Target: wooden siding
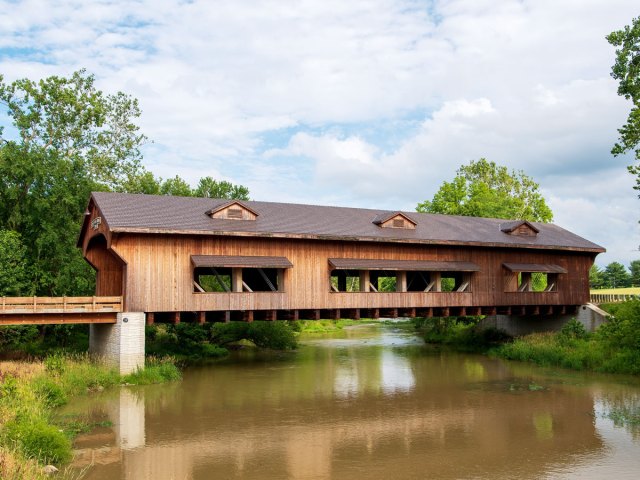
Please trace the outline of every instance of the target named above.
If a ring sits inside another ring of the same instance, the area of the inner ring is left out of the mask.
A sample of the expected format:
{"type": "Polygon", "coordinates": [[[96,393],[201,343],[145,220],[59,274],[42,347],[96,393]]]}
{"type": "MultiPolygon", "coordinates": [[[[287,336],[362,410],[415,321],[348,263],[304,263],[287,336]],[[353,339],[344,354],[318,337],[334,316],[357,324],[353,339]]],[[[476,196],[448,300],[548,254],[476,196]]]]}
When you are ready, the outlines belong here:
{"type": "MultiPolygon", "coordinates": [[[[485,247],[465,247],[331,241],[237,237],[138,234],[122,233],[113,235],[110,249],[123,264],[125,305],[127,311],[168,312],[251,310],[355,309],[403,309],[452,306],[459,307],[537,305],[579,305],[589,301],[588,274],[594,254],[576,252],[485,247]],[[330,271],[329,258],[381,259],[474,262],[481,270],[471,274],[470,292],[402,292],[398,293],[356,292],[330,293],[330,271]],[[284,289],[278,292],[232,293],[194,293],[192,255],[280,256],[290,259],[294,267],[283,271],[284,289]],[[558,276],[557,292],[508,292],[511,273],[504,268],[503,263],[556,264],[568,272],[558,276]]],[[[101,278],[100,288],[114,291],[118,288],[116,274],[101,278]],[[103,282],[115,282],[108,287],[103,282]]]]}

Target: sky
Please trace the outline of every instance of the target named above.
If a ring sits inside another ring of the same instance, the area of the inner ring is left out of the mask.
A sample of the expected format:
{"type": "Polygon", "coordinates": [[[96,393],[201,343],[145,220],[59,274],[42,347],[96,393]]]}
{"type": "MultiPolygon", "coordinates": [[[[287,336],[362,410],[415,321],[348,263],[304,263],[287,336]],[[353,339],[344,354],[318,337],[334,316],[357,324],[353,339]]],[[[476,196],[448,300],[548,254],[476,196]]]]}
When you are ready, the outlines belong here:
{"type": "Polygon", "coordinates": [[[95,75],[97,87],[109,94],[120,90],[139,99],[143,111],[140,128],[152,141],[143,148],[145,167],[163,178],[179,175],[194,185],[205,175],[249,187],[251,199],[409,211],[433,195],[444,181],[450,181],[460,166],[483,157],[512,169],[522,170],[536,181],[554,214],[555,223],[608,249],[595,260],[598,265],[640,259],[640,200],[625,166],[633,162],[631,156],[615,158],[609,153],[632,105],[617,94],[617,83],[609,75],[615,52],[604,38],[640,14],[636,0],[348,0],[272,0],[0,1],[0,72],[6,81],[70,75],[81,67],[95,75]]]}

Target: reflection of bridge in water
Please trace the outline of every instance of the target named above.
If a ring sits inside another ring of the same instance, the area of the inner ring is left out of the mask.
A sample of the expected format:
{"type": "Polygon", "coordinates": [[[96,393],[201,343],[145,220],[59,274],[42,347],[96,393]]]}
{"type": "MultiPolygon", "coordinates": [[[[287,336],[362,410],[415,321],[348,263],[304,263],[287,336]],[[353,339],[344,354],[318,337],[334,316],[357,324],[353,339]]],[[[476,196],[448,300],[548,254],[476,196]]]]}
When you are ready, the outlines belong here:
{"type": "Polygon", "coordinates": [[[246,387],[239,390],[238,371],[225,365],[186,376],[183,386],[120,391],[118,400],[106,409],[115,424],[115,437],[108,450],[101,439],[99,448],[79,450],[77,464],[106,463],[113,478],[210,478],[214,471],[218,478],[360,478],[363,459],[377,465],[372,478],[398,477],[398,461],[403,463],[402,471],[409,477],[453,478],[509,473],[520,478],[539,478],[544,469],[569,462],[575,457],[598,453],[603,447],[593,423],[594,405],[590,395],[559,388],[552,392],[530,392],[527,385],[515,384],[510,372],[493,362],[464,359],[443,366],[437,357],[415,361],[397,355],[391,363],[380,354],[374,362],[351,361],[352,357],[320,352],[333,367],[322,373],[313,368],[314,362],[294,368],[276,366],[242,367],[246,387]],[[272,383],[302,386],[284,392],[269,387],[272,383]],[[461,394],[459,387],[448,382],[451,376],[459,376],[467,391],[461,394]],[[201,384],[206,375],[218,377],[213,383],[201,384]],[[271,370],[267,376],[260,369],[271,370]]]}

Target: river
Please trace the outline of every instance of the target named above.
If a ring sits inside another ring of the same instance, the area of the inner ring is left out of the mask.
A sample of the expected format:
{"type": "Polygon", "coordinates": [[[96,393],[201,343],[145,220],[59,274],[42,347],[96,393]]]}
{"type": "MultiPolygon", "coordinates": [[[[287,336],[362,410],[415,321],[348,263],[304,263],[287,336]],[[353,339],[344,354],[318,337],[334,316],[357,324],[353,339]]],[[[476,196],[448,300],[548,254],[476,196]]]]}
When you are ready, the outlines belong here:
{"type": "Polygon", "coordinates": [[[617,426],[607,415],[613,410],[640,403],[640,380],[554,370],[480,356],[447,352],[426,345],[411,332],[389,325],[349,327],[337,333],[305,337],[298,351],[286,353],[239,352],[228,359],[206,367],[188,367],[181,382],[143,387],[125,387],[75,401],[64,410],[112,422],[76,439],[74,468],[83,469],[85,480],[128,479],[178,480],[229,479],[519,479],[528,478],[579,479],[637,479],[640,474],[640,427],[617,426]]]}

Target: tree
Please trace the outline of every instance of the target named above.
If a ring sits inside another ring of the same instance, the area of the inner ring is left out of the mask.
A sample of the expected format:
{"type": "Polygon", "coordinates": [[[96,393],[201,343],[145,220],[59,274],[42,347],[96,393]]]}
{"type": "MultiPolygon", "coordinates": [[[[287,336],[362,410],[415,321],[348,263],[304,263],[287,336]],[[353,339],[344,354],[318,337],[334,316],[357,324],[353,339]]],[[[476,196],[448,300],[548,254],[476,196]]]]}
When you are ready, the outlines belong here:
{"type": "Polygon", "coordinates": [[[597,265],[593,264],[589,271],[589,284],[590,288],[594,289],[603,288],[604,282],[602,277],[603,273],[602,270],[597,265]]]}
{"type": "Polygon", "coordinates": [[[631,275],[631,285],[635,287],[640,287],[640,260],[633,260],[635,261],[630,262],[629,271],[630,269],[631,275]]]}
{"type": "Polygon", "coordinates": [[[161,184],[160,191],[161,195],[180,196],[184,196],[188,197],[193,195],[192,189],[186,181],[177,175],[175,177],[166,180],[161,184]]]}
{"type": "Polygon", "coordinates": [[[249,200],[249,192],[248,188],[241,185],[234,185],[226,181],[216,181],[210,176],[201,178],[198,185],[192,194],[197,197],[218,198],[224,198],[242,200],[249,200]]]}
{"type": "Polygon", "coordinates": [[[81,70],[66,78],[54,76],[36,82],[23,78],[7,85],[0,75],[0,102],[6,109],[16,133],[13,138],[5,138],[0,130],[0,228],[18,232],[26,249],[25,257],[34,293],[44,295],[89,294],[93,291],[94,274],[75,245],[84,209],[91,191],[116,188],[144,171],[140,164],[140,146],[146,141],[134,121],[140,114],[137,101],[121,92],[108,96],[94,87],[94,77],[81,70]]]}
{"type": "MultiPolygon", "coordinates": [[[[615,156],[635,150],[635,161],[640,163],[640,16],[632,20],[631,26],[625,26],[624,29],[612,32],[606,38],[610,44],[616,47],[616,58],[610,76],[619,81],[618,94],[633,103],[625,125],[618,129],[619,137],[618,141],[614,146],[611,152],[615,156]]],[[[640,190],[640,164],[628,166],[629,172],[636,176],[636,184],[633,189],[640,190]]]]}
{"type": "Polygon", "coordinates": [[[618,262],[612,262],[606,266],[602,276],[605,288],[620,288],[629,287],[631,280],[631,276],[624,266],[618,262]]]}
{"type": "Polygon", "coordinates": [[[539,185],[521,171],[508,171],[506,167],[499,166],[482,158],[459,168],[452,182],[444,182],[431,200],[418,204],[417,212],[510,219],[520,219],[533,221],[550,222],[554,216],[539,191],[539,185]]]}
{"type": "Polygon", "coordinates": [[[25,263],[26,249],[19,234],[13,231],[0,229],[0,296],[5,296],[26,295],[32,293],[28,283],[28,276],[27,267],[25,263]]]}

